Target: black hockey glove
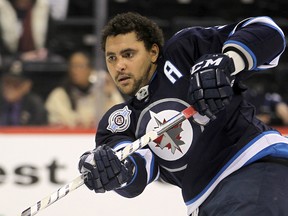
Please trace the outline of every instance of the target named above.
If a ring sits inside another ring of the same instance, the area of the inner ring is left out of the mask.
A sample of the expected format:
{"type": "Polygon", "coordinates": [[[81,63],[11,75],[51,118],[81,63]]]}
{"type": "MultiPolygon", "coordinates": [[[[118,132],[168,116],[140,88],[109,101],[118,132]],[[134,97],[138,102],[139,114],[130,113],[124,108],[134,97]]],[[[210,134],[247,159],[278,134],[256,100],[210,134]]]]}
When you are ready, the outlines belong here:
{"type": "Polygon", "coordinates": [[[123,184],[127,182],[132,179],[134,166],[133,162],[129,159],[127,159],[122,163],[115,154],[115,153],[108,145],[103,145],[98,147],[92,151],[86,152],[81,156],[78,167],[80,173],[87,173],[87,177],[84,182],[87,187],[91,190],[93,190],[97,193],[102,193],[119,188],[123,184]]]}
{"type": "Polygon", "coordinates": [[[189,99],[194,107],[201,115],[205,115],[212,120],[216,119],[215,114],[222,110],[225,106],[229,104],[233,94],[233,90],[231,86],[231,82],[234,78],[230,75],[235,71],[233,60],[226,55],[222,54],[209,54],[203,56],[197,60],[195,64],[191,69],[191,77],[189,91],[189,99]]]}

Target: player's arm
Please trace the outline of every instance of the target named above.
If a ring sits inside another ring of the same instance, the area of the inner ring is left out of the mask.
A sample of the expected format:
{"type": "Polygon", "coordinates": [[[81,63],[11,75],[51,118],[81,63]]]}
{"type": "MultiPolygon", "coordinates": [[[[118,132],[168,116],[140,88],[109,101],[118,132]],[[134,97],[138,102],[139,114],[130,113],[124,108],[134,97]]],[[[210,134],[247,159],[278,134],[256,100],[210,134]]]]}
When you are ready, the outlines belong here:
{"type": "Polygon", "coordinates": [[[232,58],[235,67],[234,75],[244,70],[257,70],[271,68],[277,66],[280,56],[284,51],[286,46],[285,37],[283,32],[280,28],[271,18],[267,17],[255,17],[243,21],[238,24],[233,30],[230,34],[228,38],[225,42],[223,47],[222,52],[232,58]]]}
{"type": "Polygon", "coordinates": [[[92,151],[86,152],[81,156],[79,164],[79,170],[81,173],[88,172],[87,179],[85,182],[86,186],[97,193],[104,193],[102,192],[113,190],[119,194],[126,197],[134,197],[142,193],[146,186],[146,185],[156,179],[159,170],[152,153],[148,148],[138,150],[123,161],[119,160],[115,153],[116,152],[133,142],[135,139],[133,131],[133,125],[129,124],[127,128],[114,133],[107,129],[109,126],[109,117],[112,112],[108,112],[100,122],[97,132],[96,139],[96,148],[92,151]]]}
{"type": "Polygon", "coordinates": [[[216,114],[221,110],[223,110],[230,102],[234,93],[232,88],[234,80],[247,71],[257,70],[269,68],[277,66],[279,59],[285,48],[285,41],[283,31],[268,17],[256,17],[240,22],[230,33],[223,45],[222,53],[215,53],[207,54],[199,58],[191,69],[191,80],[189,92],[189,98],[192,104],[200,114],[206,115],[212,119],[214,119],[216,114]]]}

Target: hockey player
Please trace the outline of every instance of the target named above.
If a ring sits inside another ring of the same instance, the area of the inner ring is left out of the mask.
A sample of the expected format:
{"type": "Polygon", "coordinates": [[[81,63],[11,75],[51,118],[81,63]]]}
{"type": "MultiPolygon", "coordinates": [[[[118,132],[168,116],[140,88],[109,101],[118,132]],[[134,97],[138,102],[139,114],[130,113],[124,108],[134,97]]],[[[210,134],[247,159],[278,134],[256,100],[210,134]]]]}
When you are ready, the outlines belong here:
{"type": "Polygon", "coordinates": [[[107,67],[111,76],[120,90],[132,98],[126,102],[115,106],[106,113],[99,124],[96,136],[96,148],[83,154],[79,162],[80,173],[88,172],[88,177],[85,183],[88,188],[98,193],[113,190],[125,197],[134,197],[142,193],[147,185],[159,178],[182,189],[183,198],[187,207],[188,215],[242,215],[288,215],[288,139],[282,136],[275,130],[264,124],[255,117],[253,107],[243,99],[241,94],[245,89],[242,81],[256,71],[277,66],[279,58],[285,48],[284,34],[270,17],[258,17],[250,18],[234,24],[207,28],[195,27],[184,29],[178,32],[163,46],[163,33],[156,24],[141,15],[129,12],[115,16],[104,29],[102,39],[102,47],[105,53],[107,67]],[[173,116],[189,106],[193,105],[200,117],[210,121],[204,127],[195,123],[190,119],[183,122],[149,144],[147,148],[138,150],[122,163],[113,153],[162,124],[173,116]]]}

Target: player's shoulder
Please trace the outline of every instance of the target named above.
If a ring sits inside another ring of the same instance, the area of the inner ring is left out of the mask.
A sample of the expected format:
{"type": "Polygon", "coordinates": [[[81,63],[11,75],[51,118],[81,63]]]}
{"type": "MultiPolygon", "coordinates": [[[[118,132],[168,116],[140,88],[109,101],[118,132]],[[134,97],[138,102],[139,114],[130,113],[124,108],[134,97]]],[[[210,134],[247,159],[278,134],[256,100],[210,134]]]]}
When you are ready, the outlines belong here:
{"type": "Polygon", "coordinates": [[[188,37],[191,38],[191,37],[200,38],[207,36],[212,36],[210,35],[216,34],[224,30],[231,29],[237,24],[234,23],[228,23],[224,25],[210,26],[193,26],[184,28],[175,33],[168,41],[167,44],[171,43],[171,44],[179,39],[183,39],[188,37]]]}
{"type": "Polygon", "coordinates": [[[169,39],[167,41],[163,49],[165,53],[172,53],[176,51],[174,50],[185,49],[183,50],[192,49],[198,49],[200,45],[200,47],[207,46],[207,44],[215,43],[218,41],[223,41],[228,37],[230,33],[237,24],[238,23],[230,23],[232,24],[227,24],[223,25],[207,27],[198,26],[190,27],[185,28],[177,32],[169,39]]]}
{"type": "Polygon", "coordinates": [[[107,111],[104,115],[103,118],[108,117],[113,113],[121,112],[121,110],[129,110],[131,109],[129,103],[130,102],[125,101],[125,102],[118,104],[117,104],[113,106],[109,109],[107,111]]]}

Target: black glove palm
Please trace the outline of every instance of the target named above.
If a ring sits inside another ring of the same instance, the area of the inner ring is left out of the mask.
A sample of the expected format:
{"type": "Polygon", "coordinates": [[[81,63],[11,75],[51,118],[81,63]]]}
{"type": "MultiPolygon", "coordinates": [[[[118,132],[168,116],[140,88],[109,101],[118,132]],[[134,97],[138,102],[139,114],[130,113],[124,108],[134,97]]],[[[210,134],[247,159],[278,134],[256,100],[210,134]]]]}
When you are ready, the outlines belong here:
{"type": "Polygon", "coordinates": [[[215,119],[215,114],[217,113],[230,103],[231,97],[233,94],[233,90],[231,84],[232,79],[231,74],[235,71],[233,60],[226,55],[222,54],[211,54],[209,55],[205,55],[200,58],[191,69],[191,77],[189,91],[189,98],[192,104],[195,108],[201,115],[205,115],[211,119],[215,119]]]}
{"type": "Polygon", "coordinates": [[[132,178],[134,165],[128,158],[123,164],[115,154],[115,152],[108,146],[104,145],[97,148],[93,151],[87,152],[82,155],[80,159],[78,168],[81,173],[87,173],[87,177],[85,180],[85,184],[90,190],[94,190],[97,193],[102,193],[119,188],[123,184],[130,180],[132,178]]]}

